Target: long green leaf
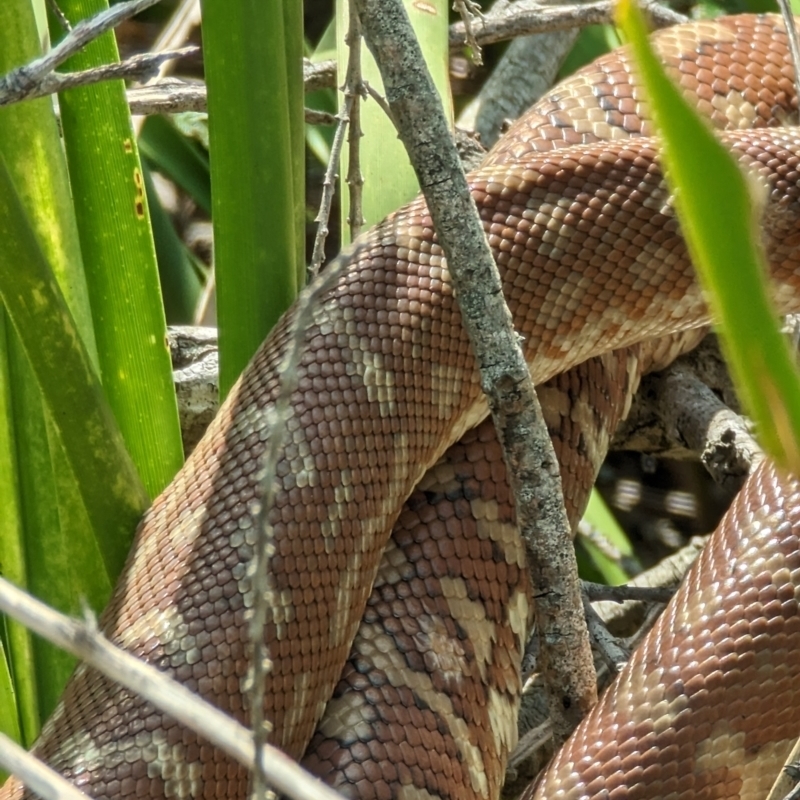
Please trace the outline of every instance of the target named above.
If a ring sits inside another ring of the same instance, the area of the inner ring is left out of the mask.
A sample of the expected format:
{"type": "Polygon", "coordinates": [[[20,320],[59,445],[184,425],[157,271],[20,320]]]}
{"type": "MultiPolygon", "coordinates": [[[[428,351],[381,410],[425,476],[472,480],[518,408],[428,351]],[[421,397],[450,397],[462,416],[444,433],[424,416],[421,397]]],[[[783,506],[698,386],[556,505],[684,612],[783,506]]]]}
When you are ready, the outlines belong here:
{"type": "Polygon", "coordinates": [[[709,303],[722,333],[724,349],[747,410],[753,416],[765,449],[783,466],[800,475],[800,380],[787,342],[781,333],[769,296],[766,264],[758,232],[759,204],[743,174],[704,121],[698,117],[667,78],[648,43],[643,17],[631,0],[619,0],[617,16],[631,43],[652,105],[654,119],[663,137],[663,157],[669,181],[674,188],[680,221],[698,274],[708,290],[709,303]]]}
{"type": "MultiPolygon", "coordinates": [[[[21,496],[20,466],[18,461],[13,396],[15,384],[10,375],[10,346],[6,332],[7,318],[4,309],[0,314],[0,506],[3,510],[0,534],[0,573],[19,586],[28,586],[25,546],[26,523],[21,496]]],[[[8,733],[19,743],[31,744],[39,728],[39,714],[32,640],[28,630],[14,621],[6,620],[2,628],[4,651],[0,656],[5,665],[0,664],[0,668],[15,675],[15,693],[0,696],[0,716],[9,727],[8,733]],[[11,729],[12,725],[17,729],[15,734],[11,729]]]]}
{"type": "MultiPolygon", "coordinates": [[[[13,709],[17,708],[15,689],[8,664],[4,642],[4,636],[0,636],[0,709],[13,709]]],[[[20,742],[22,738],[18,717],[16,713],[0,714],[0,732],[16,742],[20,742]]],[[[0,784],[8,778],[8,774],[0,769],[0,784]]],[[[2,620],[0,620],[0,627],[2,627],[2,620]]]]}
{"type": "Polygon", "coordinates": [[[143,164],[143,174],[159,266],[159,274],[164,302],[165,315],[169,324],[194,324],[196,311],[202,292],[202,273],[192,254],[178,235],[169,216],[162,206],[153,186],[152,176],[148,167],[143,164]]]}
{"type": "Polygon", "coordinates": [[[294,224],[293,234],[295,249],[296,284],[298,290],[304,285],[306,272],[305,239],[306,210],[305,205],[305,130],[303,68],[304,42],[303,32],[303,4],[292,0],[284,0],[284,9],[285,49],[288,103],[287,111],[290,129],[292,197],[294,224]]]}
{"type": "MultiPolygon", "coordinates": [[[[165,342],[165,323],[143,179],[122,81],[109,81],[64,92],[58,98],[97,341],[103,385],[127,445],[149,493],[154,496],[163,489],[183,462],[183,456],[169,355],[165,342]]],[[[111,31],[91,43],[66,63],[65,69],[79,70],[119,61],[114,35],[111,31]]],[[[60,8],[72,23],[108,7],[106,0],[60,0],[60,8]]]]}
{"type": "Polygon", "coordinates": [[[100,541],[108,574],[118,575],[124,561],[136,523],[150,501],[128,453],[73,319],[36,239],[4,160],[0,157],[0,294],[48,404],[54,424],[76,477],[94,530],[105,534],[100,541]]]}
{"type": "MultiPolygon", "coordinates": [[[[98,609],[104,605],[110,591],[110,581],[98,553],[91,526],[87,522],[80,492],[41,399],[40,389],[16,335],[4,311],[0,315],[0,389],[3,421],[0,442],[3,525],[0,531],[0,562],[5,575],[66,612],[78,612],[81,597],[98,609]]],[[[45,98],[0,109],[0,150],[18,190],[27,221],[75,319],[89,357],[96,360],[96,350],[67,171],[52,102],[45,98]]],[[[52,709],[58,689],[73,666],[73,659],[43,641],[33,642],[27,631],[11,621],[4,627],[6,648],[16,689],[16,708],[0,707],[0,716],[10,719],[16,715],[24,744],[32,743],[42,719],[52,709]]],[[[40,56],[40,37],[31,0],[8,0],[0,5],[0,73],[40,56]]],[[[0,260],[0,270],[22,270],[22,264],[0,260]]],[[[37,330],[32,346],[48,346],[37,330]]]]}
{"type": "Polygon", "coordinates": [[[266,335],[296,295],[298,276],[293,168],[294,162],[286,54],[296,49],[288,44],[284,5],[298,0],[242,0],[233,4],[227,0],[202,0],[204,56],[208,95],[212,196],[220,354],[220,392],[225,395],[266,335]]]}
{"type": "Polygon", "coordinates": [[[205,213],[211,214],[211,197],[209,164],[207,154],[196,141],[191,140],[180,131],[170,119],[162,116],[154,116],[147,119],[142,128],[139,140],[139,150],[152,168],[161,171],[187,192],[205,213]]]}

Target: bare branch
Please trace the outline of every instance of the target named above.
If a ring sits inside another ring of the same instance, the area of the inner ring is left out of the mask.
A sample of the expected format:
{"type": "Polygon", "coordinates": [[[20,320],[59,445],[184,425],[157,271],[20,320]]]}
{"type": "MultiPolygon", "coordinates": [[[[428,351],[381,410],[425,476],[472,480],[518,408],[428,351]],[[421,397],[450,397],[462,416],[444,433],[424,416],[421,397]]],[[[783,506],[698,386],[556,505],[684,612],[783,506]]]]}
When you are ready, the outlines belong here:
{"type": "Polygon", "coordinates": [[[582,586],[590,602],[607,601],[619,603],[630,600],[646,602],[667,603],[674,593],[674,589],[661,587],[639,586],[628,584],[612,586],[583,581],[582,586]]]}
{"type": "Polygon", "coordinates": [[[199,52],[199,47],[192,46],[177,50],[153,54],[149,53],[133,56],[122,62],[104,65],[86,70],[62,74],[53,72],[45,76],[28,90],[23,97],[12,91],[0,91],[0,107],[24,100],[45,96],[80,86],[86,86],[113,79],[131,79],[142,80],[154,73],[163,62],[182,58],[199,52]]]}
{"type": "Polygon", "coordinates": [[[332,59],[321,62],[313,63],[307,59],[304,59],[303,67],[304,77],[304,88],[306,92],[312,92],[320,89],[329,88],[335,88],[337,80],[337,65],[336,61],[332,59]]]}
{"type": "Polygon", "coordinates": [[[605,663],[612,675],[616,675],[626,663],[630,655],[610,633],[597,613],[592,607],[588,600],[584,600],[584,607],[587,623],[592,640],[605,663]]]}
{"type": "Polygon", "coordinates": [[[156,83],[152,83],[146,86],[132,88],[127,90],[127,97],[132,115],[147,115],[167,113],[176,113],[189,111],[196,112],[207,112],[207,91],[204,83],[189,83],[175,79],[167,79],[156,83]]]}
{"type": "Polygon", "coordinates": [[[483,63],[481,48],[476,38],[474,30],[473,23],[476,18],[484,19],[480,6],[473,0],[454,0],[453,6],[461,18],[464,27],[466,44],[472,49],[472,61],[477,65],[482,65],[483,63]]]}
{"type": "MultiPolygon", "coordinates": [[[[150,83],[144,86],[127,89],[127,98],[132,115],[146,115],[188,112],[207,112],[207,91],[204,83],[191,83],[169,77],[157,83],[150,83]]],[[[305,108],[305,121],[310,124],[325,125],[335,125],[337,118],[331,113],[305,108]]]]}
{"type": "Polygon", "coordinates": [[[72,30],[72,26],[58,4],[58,0],[48,0],[48,6],[61,27],[64,31],[69,32],[72,30]]]}
{"type": "Polygon", "coordinates": [[[307,278],[309,282],[318,274],[324,259],[324,247],[329,231],[329,221],[339,162],[352,107],[355,98],[353,94],[346,93],[342,106],[332,144],[328,163],[323,181],[322,196],[318,213],[315,219],[317,227],[311,261],[309,265],[307,278]]]}
{"type": "MultiPolygon", "coordinates": [[[[478,44],[482,46],[522,36],[551,31],[565,30],[592,24],[613,23],[614,2],[610,0],[592,3],[549,7],[526,0],[508,6],[508,11],[495,15],[487,15],[483,21],[483,26],[476,26],[475,35],[478,44]]],[[[652,2],[643,2],[642,7],[654,25],[660,27],[686,22],[687,18],[662,5],[652,2]]],[[[463,21],[450,26],[450,49],[462,48],[466,42],[467,33],[463,21]]]]}
{"type": "Polygon", "coordinates": [[[721,401],[718,394],[729,395],[730,380],[714,337],[707,337],[697,349],[683,356],[661,373],[648,377],[643,381],[630,415],[617,432],[613,447],[685,457],[696,454],[717,483],[725,487],[738,488],[762,455],[760,448],[750,432],[750,423],[721,401]]]}
{"type": "Polygon", "coordinates": [[[352,93],[353,101],[350,106],[350,121],[348,141],[348,171],[345,179],[349,192],[349,207],[348,220],[351,241],[356,239],[364,225],[363,208],[363,191],[364,179],[361,170],[361,140],[364,134],[361,125],[361,101],[363,93],[363,80],[361,56],[362,36],[360,20],[353,0],[349,0],[349,26],[345,41],[349,50],[345,94],[352,93]]]}

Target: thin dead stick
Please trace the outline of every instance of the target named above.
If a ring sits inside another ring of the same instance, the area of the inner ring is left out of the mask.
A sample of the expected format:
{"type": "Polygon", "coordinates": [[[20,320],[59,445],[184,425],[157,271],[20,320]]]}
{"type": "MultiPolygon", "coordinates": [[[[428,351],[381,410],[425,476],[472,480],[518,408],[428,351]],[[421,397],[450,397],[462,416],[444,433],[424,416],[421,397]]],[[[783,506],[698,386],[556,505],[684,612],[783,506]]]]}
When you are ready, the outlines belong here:
{"type": "Polygon", "coordinates": [[[329,220],[339,162],[352,107],[354,100],[354,95],[350,94],[345,97],[340,114],[331,147],[329,159],[324,178],[319,211],[315,219],[317,226],[312,256],[308,271],[307,278],[310,282],[319,273],[324,257],[324,250],[325,242],[329,233],[329,220]]]}
{"type": "Polygon", "coordinates": [[[199,52],[200,48],[193,46],[154,54],[147,53],[133,56],[119,63],[104,65],[86,70],[62,74],[53,72],[45,76],[22,97],[10,91],[0,91],[0,107],[25,100],[41,97],[81,86],[86,86],[114,79],[142,79],[158,68],[160,64],[166,61],[179,59],[199,52]]]}
{"type": "Polygon", "coordinates": [[[72,784],[33,755],[29,753],[4,734],[0,733],[0,766],[6,771],[18,777],[26,787],[34,792],[44,800],[86,800],[90,797],[72,784]]]}
{"type": "Polygon", "coordinates": [[[345,86],[345,96],[352,96],[353,100],[350,107],[350,118],[348,142],[348,170],[345,181],[349,192],[349,205],[348,222],[351,242],[357,238],[364,224],[363,209],[363,191],[364,179],[361,169],[361,140],[364,134],[361,125],[361,109],[363,76],[361,56],[362,36],[360,21],[353,0],[349,0],[349,24],[346,40],[348,48],[348,62],[345,86]]]}
{"type": "MultiPolygon", "coordinates": [[[[84,661],[92,667],[156,706],[252,771],[255,763],[255,751],[251,733],[242,725],[165,674],[113,645],[99,633],[94,625],[71,619],[50,608],[0,577],[0,610],[54,644],[84,661]]],[[[298,800],[341,800],[341,796],[305,771],[295,762],[276,748],[266,745],[260,760],[262,769],[275,789],[298,800]]]]}
{"type": "Polygon", "coordinates": [[[304,82],[304,88],[305,92],[312,92],[320,89],[329,88],[336,88],[337,80],[337,63],[335,59],[331,59],[319,62],[312,62],[304,58],[303,68],[304,82]]]}
{"type": "Polygon", "coordinates": [[[204,83],[188,83],[174,79],[168,79],[157,83],[152,83],[145,86],[132,88],[127,90],[127,98],[131,114],[144,116],[149,115],[166,113],[195,112],[207,112],[207,90],[204,83]]]}
{"type": "Polygon", "coordinates": [[[608,630],[602,620],[586,598],[584,606],[589,632],[598,651],[612,674],[616,675],[622,668],[629,658],[629,654],[608,630]]]}
{"type": "Polygon", "coordinates": [[[453,7],[459,15],[464,26],[466,43],[472,50],[472,60],[474,64],[479,66],[483,64],[482,51],[480,46],[476,38],[473,24],[476,17],[482,19],[484,19],[480,6],[472,0],[454,0],[453,7]]]}
{"type": "MultiPolygon", "coordinates": [[[[189,83],[172,77],[159,82],[133,88],[127,90],[127,99],[131,114],[144,116],[158,114],[207,111],[207,90],[204,83],[189,83]]],[[[317,125],[336,125],[336,116],[328,112],[305,108],[305,123],[317,125]]]]}
{"type": "Polygon", "coordinates": [[[64,13],[59,6],[57,0],[48,0],[48,6],[58,22],[65,31],[69,33],[72,29],[72,26],[64,13]]]}
{"type": "MultiPolygon", "coordinates": [[[[604,0],[600,2],[574,5],[548,6],[526,2],[514,4],[508,12],[497,15],[486,15],[482,25],[474,25],[474,35],[479,45],[483,46],[531,34],[562,30],[594,24],[613,23],[614,0],[604,0]]],[[[686,22],[688,18],[660,4],[644,2],[642,7],[653,23],[659,27],[686,22]]],[[[449,40],[451,49],[462,48],[466,42],[466,30],[464,24],[460,22],[450,26],[449,40]]]]}
{"type": "Polygon", "coordinates": [[[96,38],[125,20],[156,4],[160,0],[128,0],[76,24],[63,40],[42,57],[11,71],[0,79],[0,98],[7,94],[18,100],[23,99],[36,88],[45,76],[51,73],[66,60],[96,38]]]}
{"type": "Polygon", "coordinates": [[[586,595],[591,602],[604,601],[610,601],[620,603],[631,600],[635,601],[665,603],[670,600],[675,590],[670,588],[639,586],[629,585],[609,586],[586,581],[582,581],[582,587],[586,595]]]}
{"type": "MultiPolygon", "coordinates": [[[[360,55],[361,39],[359,19],[352,7],[349,14],[349,24],[346,40],[349,47],[349,55],[343,91],[344,95],[341,111],[337,117],[337,125],[323,182],[323,188],[319,211],[316,217],[317,229],[311,261],[308,268],[307,280],[310,282],[318,274],[324,259],[324,247],[329,231],[329,222],[336,179],[346,132],[350,126],[351,141],[354,136],[352,122],[358,124],[359,116],[356,111],[361,98],[361,64],[360,55]]],[[[350,154],[350,167],[352,172],[354,157],[356,170],[359,175],[360,152],[358,146],[350,154]]],[[[356,193],[351,191],[351,216],[354,203],[360,216],[361,202],[360,191],[356,193]]],[[[361,136],[360,126],[357,135],[361,136]]]]}
{"type": "MultiPolygon", "coordinates": [[[[201,18],[201,13],[199,0],[180,0],[179,4],[153,44],[152,49],[154,53],[159,53],[184,46],[194,28],[200,24],[201,18]]],[[[159,66],[157,74],[147,79],[145,85],[149,85],[163,78],[171,66],[170,62],[166,61],[159,66]]],[[[132,122],[135,134],[139,135],[145,120],[141,117],[136,117],[132,122]]]]}
{"type": "MultiPolygon", "coordinates": [[[[164,51],[182,46],[188,39],[192,31],[201,23],[201,13],[199,0],[182,0],[167,24],[163,29],[154,43],[152,49],[156,54],[164,51]]],[[[167,73],[163,67],[159,71],[158,78],[162,78],[167,73]]]]}

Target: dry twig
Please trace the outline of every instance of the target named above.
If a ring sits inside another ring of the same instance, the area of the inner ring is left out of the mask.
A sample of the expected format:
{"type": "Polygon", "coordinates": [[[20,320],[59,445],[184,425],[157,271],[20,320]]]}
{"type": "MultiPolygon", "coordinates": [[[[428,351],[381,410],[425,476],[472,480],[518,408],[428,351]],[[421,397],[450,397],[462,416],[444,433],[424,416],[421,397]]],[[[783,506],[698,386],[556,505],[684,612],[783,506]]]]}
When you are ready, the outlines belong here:
{"type": "Polygon", "coordinates": [[[602,620],[586,599],[584,605],[588,628],[594,644],[612,675],[617,675],[629,658],[629,654],[609,632],[602,620]]]}
{"type": "MultiPolygon", "coordinates": [[[[483,20],[483,26],[475,31],[475,39],[482,46],[537,33],[569,29],[594,24],[613,23],[614,4],[613,0],[571,5],[547,6],[527,0],[504,7],[501,13],[487,15],[483,20]]],[[[686,17],[650,0],[642,3],[642,8],[656,27],[663,27],[688,21],[686,17]]],[[[463,47],[466,41],[466,31],[463,21],[450,26],[450,50],[463,47]]]]}
{"type": "Polygon", "coordinates": [[[472,61],[477,65],[483,65],[482,51],[475,34],[473,24],[475,18],[485,19],[481,11],[480,5],[472,0],[455,0],[453,6],[459,15],[463,24],[465,33],[465,41],[472,51],[472,61]]]}
{"type": "Polygon", "coordinates": [[[654,603],[665,603],[669,601],[674,593],[674,589],[664,587],[638,586],[627,584],[616,586],[611,586],[583,581],[582,586],[587,597],[591,602],[608,601],[619,603],[631,600],[654,603]]]}
{"type": "Polygon", "coordinates": [[[66,60],[102,34],[124,21],[158,2],[160,0],[127,0],[76,24],[63,40],[42,57],[12,71],[0,79],[0,105],[24,99],[34,92],[41,82],[66,60]]]}
{"type": "Polygon", "coordinates": [[[361,151],[360,146],[363,133],[361,126],[361,100],[363,91],[362,65],[361,60],[362,34],[360,20],[353,0],[349,0],[349,26],[345,41],[349,50],[345,94],[352,93],[353,102],[350,107],[350,122],[348,140],[348,169],[346,181],[349,191],[349,207],[348,220],[351,241],[356,239],[364,225],[363,208],[363,188],[364,180],[361,170],[361,151]]]}
{"type": "Polygon", "coordinates": [[[160,65],[166,61],[180,59],[199,52],[199,48],[193,46],[155,54],[149,53],[133,56],[119,63],[109,64],[85,70],[63,74],[53,72],[44,76],[21,97],[12,92],[0,92],[0,106],[9,105],[24,99],[32,99],[56,93],[81,86],[86,86],[114,79],[131,79],[142,80],[156,71],[160,65]]]}

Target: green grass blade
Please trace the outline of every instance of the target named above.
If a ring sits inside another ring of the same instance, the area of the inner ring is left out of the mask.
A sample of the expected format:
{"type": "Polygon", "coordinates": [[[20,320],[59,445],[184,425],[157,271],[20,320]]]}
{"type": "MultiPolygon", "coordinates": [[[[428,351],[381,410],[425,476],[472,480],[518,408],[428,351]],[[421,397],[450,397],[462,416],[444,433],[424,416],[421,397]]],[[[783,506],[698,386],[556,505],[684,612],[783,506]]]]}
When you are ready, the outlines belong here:
{"type": "MultiPolygon", "coordinates": [[[[633,557],[633,549],[629,539],[597,490],[593,488],[583,519],[609,541],[608,542],[621,556],[629,559],[633,557]]],[[[626,582],[629,577],[622,565],[605,553],[593,542],[585,537],[581,537],[582,543],[604,583],[611,585],[617,585],[626,582]]]]}
{"type": "MultiPolygon", "coordinates": [[[[25,546],[26,522],[22,504],[20,465],[17,458],[17,447],[13,401],[15,390],[20,388],[10,375],[10,343],[6,335],[7,317],[3,309],[0,313],[0,506],[3,510],[0,531],[0,560],[3,575],[19,586],[28,586],[25,546]]],[[[12,694],[0,694],[0,717],[9,728],[9,733],[18,743],[30,746],[38,731],[40,718],[32,638],[28,630],[14,620],[4,620],[2,631],[4,647],[3,659],[14,674],[16,691],[12,694]],[[17,729],[17,734],[11,732],[12,723],[17,729]]]]}
{"type": "Polygon", "coordinates": [[[140,154],[145,158],[152,168],[161,172],[186,191],[196,204],[208,214],[211,214],[210,170],[208,156],[198,143],[191,140],[181,133],[169,118],[162,116],[152,116],[147,119],[142,128],[139,140],[140,154]]]}
{"type": "MultiPolygon", "coordinates": [[[[42,402],[40,390],[34,378],[27,357],[18,349],[11,353],[9,374],[14,391],[12,417],[15,423],[19,469],[18,476],[24,524],[25,585],[33,594],[67,613],[80,614],[84,600],[97,611],[103,607],[111,591],[111,579],[100,555],[92,527],[56,429],[42,402]]],[[[26,718],[24,728],[27,739],[38,730],[38,725],[54,708],[61,690],[74,667],[74,658],[39,638],[34,638],[31,651],[33,670],[27,679],[35,678],[36,706],[39,713],[36,729],[31,729],[26,718]]],[[[14,677],[22,677],[15,651],[14,677]]],[[[26,664],[29,654],[24,649],[20,656],[26,664]]]]}
{"type": "MultiPolygon", "coordinates": [[[[100,370],[104,388],[128,447],[149,493],[154,496],[166,486],[182,463],[183,456],[169,354],[165,344],[165,323],[143,180],[122,81],[109,81],[64,92],[58,98],[100,360],[100,370]]],[[[65,64],[67,70],[86,69],[119,60],[114,35],[111,31],[90,44],[65,64]]],[[[64,0],[58,5],[72,23],[108,7],[105,0],[64,0]]]]}
{"type": "Polygon", "coordinates": [[[286,54],[295,48],[286,45],[284,2],[249,0],[233,3],[228,0],[202,0],[203,38],[208,97],[213,216],[220,355],[220,392],[224,396],[249,361],[258,346],[297,293],[297,252],[293,168],[294,162],[286,54]]]}
{"type": "Polygon", "coordinates": [[[293,233],[295,248],[296,284],[298,291],[305,284],[306,272],[305,239],[306,212],[305,201],[305,122],[304,108],[305,96],[303,77],[304,40],[303,33],[303,4],[294,0],[284,0],[285,49],[288,99],[288,115],[290,128],[292,197],[292,210],[294,218],[294,229],[293,233]]]}
{"type": "Polygon", "coordinates": [[[168,214],[163,208],[155,191],[150,170],[143,163],[143,174],[159,266],[159,275],[167,324],[194,324],[195,312],[202,293],[203,282],[201,269],[195,262],[194,257],[179,237],[168,214]]]}
{"type": "MultiPolygon", "coordinates": [[[[79,610],[78,597],[89,598],[97,610],[105,604],[111,585],[97,549],[77,485],[45,411],[39,387],[17,337],[3,311],[0,375],[3,433],[0,437],[0,471],[3,475],[2,517],[4,524],[0,530],[0,562],[5,575],[70,613],[79,610]],[[66,541],[69,555],[53,568],[53,556],[66,541]],[[95,556],[87,569],[84,551],[95,556]]],[[[0,150],[20,193],[19,199],[28,223],[73,314],[90,359],[97,358],[77,230],[62,146],[51,99],[47,98],[0,109],[0,150]]],[[[4,627],[6,648],[16,689],[15,708],[0,707],[0,717],[17,719],[24,745],[33,743],[43,716],[49,714],[56,693],[74,662],[49,644],[33,640],[20,626],[10,622],[4,627]]],[[[40,55],[39,32],[30,0],[10,0],[0,5],[0,74],[40,55]]],[[[4,272],[23,269],[20,264],[0,260],[4,272]]]]}
{"type": "Polygon", "coordinates": [[[725,353],[746,408],[755,421],[765,450],[781,465],[800,475],[800,382],[789,347],[781,332],[769,298],[766,268],[758,231],[759,203],[746,179],[703,120],[696,115],[665,75],[648,42],[641,14],[630,0],[620,0],[617,16],[632,45],[664,144],[663,159],[676,196],[677,209],[694,264],[707,291],[710,307],[723,335],[725,353]]]}
{"type": "Polygon", "coordinates": [[[95,533],[100,534],[103,559],[109,574],[116,575],[122,567],[136,523],[149,502],[146,493],[128,453],[72,317],[31,227],[4,160],[0,155],[0,294],[34,371],[77,480],[95,533]]]}
{"type": "MultiPolygon", "coordinates": [[[[14,684],[12,680],[4,642],[4,636],[0,635],[0,709],[16,709],[16,694],[14,684]]],[[[13,714],[0,714],[0,732],[19,744],[22,738],[17,715],[13,714]]],[[[0,769],[0,785],[8,778],[8,774],[0,769]]],[[[0,628],[2,625],[2,620],[0,620],[0,628]]]]}

